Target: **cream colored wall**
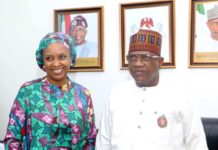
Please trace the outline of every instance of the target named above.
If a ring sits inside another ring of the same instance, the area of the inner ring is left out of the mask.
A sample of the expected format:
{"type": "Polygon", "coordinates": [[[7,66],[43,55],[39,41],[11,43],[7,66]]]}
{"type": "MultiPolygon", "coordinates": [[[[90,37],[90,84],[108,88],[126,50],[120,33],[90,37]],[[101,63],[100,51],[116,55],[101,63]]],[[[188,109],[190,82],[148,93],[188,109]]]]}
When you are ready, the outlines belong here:
{"type": "MultiPolygon", "coordinates": [[[[105,62],[104,72],[91,72],[69,73],[69,75],[73,80],[86,86],[91,91],[96,115],[96,123],[98,127],[101,114],[104,108],[104,104],[108,94],[112,87],[123,81],[128,80],[130,77],[127,70],[120,70],[120,25],[119,18],[120,14],[119,7],[119,3],[137,2],[133,0],[60,0],[24,0],[20,1],[14,0],[1,0],[0,3],[0,64],[1,71],[0,76],[0,139],[3,139],[6,129],[10,109],[19,88],[24,82],[43,76],[44,74],[37,66],[35,60],[35,51],[37,48],[40,39],[47,33],[53,31],[53,9],[78,8],[96,6],[104,6],[104,64],[105,62]]],[[[174,86],[176,91],[185,88],[188,92],[177,96],[191,96],[197,103],[201,116],[212,117],[218,117],[218,113],[217,109],[218,103],[217,99],[218,97],[217,87],[218,83],[218,69],[188,69],[188,63],[189,19],[189,0],[176,0],[176,23],[176,63],[177,67],[174,69],[161,69],[161,80],[167,83],[166,86],[174,86]]]]}

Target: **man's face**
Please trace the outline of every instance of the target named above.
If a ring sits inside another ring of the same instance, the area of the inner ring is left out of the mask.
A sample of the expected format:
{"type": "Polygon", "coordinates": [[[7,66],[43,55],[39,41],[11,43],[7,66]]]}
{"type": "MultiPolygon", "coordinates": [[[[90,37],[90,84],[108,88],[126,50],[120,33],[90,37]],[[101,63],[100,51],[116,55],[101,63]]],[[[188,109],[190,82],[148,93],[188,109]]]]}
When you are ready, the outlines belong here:
{"type": "Polygon", "coordinates": [[[218,40],[218,19],[211,19],[213,20],[209,20],[207,23],[207,25],[211,33],[212,38],[216,40],[218,40]]]}
{"type": "Polygon", "coordinates": [[[162,58],[153,53],[149,52],[138,53],[136,52],[132,52],[127,55],[128,64],[130,73],[135,80],[137,86],[142,87],[146,87],[155,86],[158,84],[159,78],[159,70],[160,64],[163,60],[162,58]]]}
{"type": "Polygon", "coordinates": [[[77,26],[73,26],[71,30],[71,33],[70,33],[74,40],[75,44],[76,45],[80,45],[84,43],[85,42],[85,38],[87,31],[85,27],[79,25],[77,26]]]}

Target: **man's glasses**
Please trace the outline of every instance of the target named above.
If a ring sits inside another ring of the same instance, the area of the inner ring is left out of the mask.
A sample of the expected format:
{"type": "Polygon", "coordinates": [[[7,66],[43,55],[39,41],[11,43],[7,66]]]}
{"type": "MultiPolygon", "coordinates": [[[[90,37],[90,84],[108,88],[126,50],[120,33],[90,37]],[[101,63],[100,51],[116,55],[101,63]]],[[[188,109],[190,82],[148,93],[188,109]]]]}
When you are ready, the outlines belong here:
{"type": "Polygon", "coordinates": [[[158,60],[162,57],[159,56],[146,54],[128,54],[127,57],[126,57],[129,63],[133,63],[137,62],[137,61],[139,58],[142,63],[146,63],[151,61],[159,59],[158,60]]]}

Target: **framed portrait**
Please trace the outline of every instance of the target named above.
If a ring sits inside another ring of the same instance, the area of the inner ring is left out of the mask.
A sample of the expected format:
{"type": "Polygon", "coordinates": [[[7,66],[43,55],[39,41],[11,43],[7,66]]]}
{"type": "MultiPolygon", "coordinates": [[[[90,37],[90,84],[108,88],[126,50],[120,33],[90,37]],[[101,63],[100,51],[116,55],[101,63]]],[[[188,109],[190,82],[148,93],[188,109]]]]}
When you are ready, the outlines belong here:
{"type": "Polygon", "coordinates": [[[69,35],[73,38],[77,53],[76,59],[76,63],[73,68],[69,70],[73,72],[97,71],[103,71],[103,51],[104,47],[103,38],[103,7],[93,7],[91,8],[87,8],[65,9],[60,9],[54,10],[54,30],[60,32],[64,32],[69,35]]]}
{"type": "Polygon", "coordinates": [[[216,0],[191,0],[191,7],[190,13],[191,11],[190,24],[191,22],[190,28],[191,32],[190,33],[190,39],[189,58],[189,67],[192,68],[207,68],[218,67],[218,14],[218,1],[216,0]]]}
{"type": "Polygon", "coordinates": [[[142,3],[132,3],[122,4],[120,5],[121,9],[121,58],[122,64],[121,69],[125,69],[128,67],[128,63],[126,57],[128,53],[129,45],[130,41],[130,37],[138,32],[142,27],[142,26],[148,28],[148,30],[152,30],[156,31],[160,33],[162,37],[161,55],[164,59],[164,61],[161,67],[162,68],[175,68],[175,54],[174,23],[174,2],[173,0],[167,1],[144,2],[142,3]]]}

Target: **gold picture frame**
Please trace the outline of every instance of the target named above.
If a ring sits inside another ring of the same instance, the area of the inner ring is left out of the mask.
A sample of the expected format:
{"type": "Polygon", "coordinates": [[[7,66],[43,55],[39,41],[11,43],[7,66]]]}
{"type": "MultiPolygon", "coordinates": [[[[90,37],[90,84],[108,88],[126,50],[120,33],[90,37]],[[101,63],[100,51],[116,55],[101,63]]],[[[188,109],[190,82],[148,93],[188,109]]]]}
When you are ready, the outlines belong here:
{"type": "Polygon", "coordinates": [[[70,72],[84,72],[99,71],[103,71],[103,53],[104,49],[103,28],[103,7],[92,7],[90,8],[82,8],[62,9],[58,9],[54,10],[54,31],[57,32],[64,32],[68,34],[73,37],[77,52],[76,64],[75,64],[73,68],[70,69],[70,72]],[[75,26],[81,26],[87,29],[83,32],[82,33],[80,27],[76,28],[75,26]],[[81,42],[82,40],[81,39],[83,38],[83,42],[81,42]]]}
{"type": "Polygon", "coordinates": [[[189,68],[217,68],[218,66],[218,39],[217,41],[211,36],[213,31],[213,29],[211,29],[211,19],[209,22],[208,19],[207,12],[213,8],[217,5],[218,5],[218,1],[216,0],[191,0],[190,3],[190,11],[191,15],[190,16],[190,36],[189,57],[189,68]]]}
{"type": "Polygon", "coordinates": [[[126,58],[127,52],[128,54],[129,42],[130,36],[134,34],[138,31],[141,19],[147,17],[151,18],[153,22],[154,26],[162,34],[162,47],[161,54],[164,58],[164,61],[161,67],[162,68],[174,68],[176,67],[175,60],[175,34],[174,29],[175,31],[174,22],[174,1],[172,0],[163,0],[165,1],[146,2],[134,3],[130,3],[120,4],[120,8],[121,14],[120,12],[121,24],[121,69],[127,69],[128,65],[126,58]]]}

